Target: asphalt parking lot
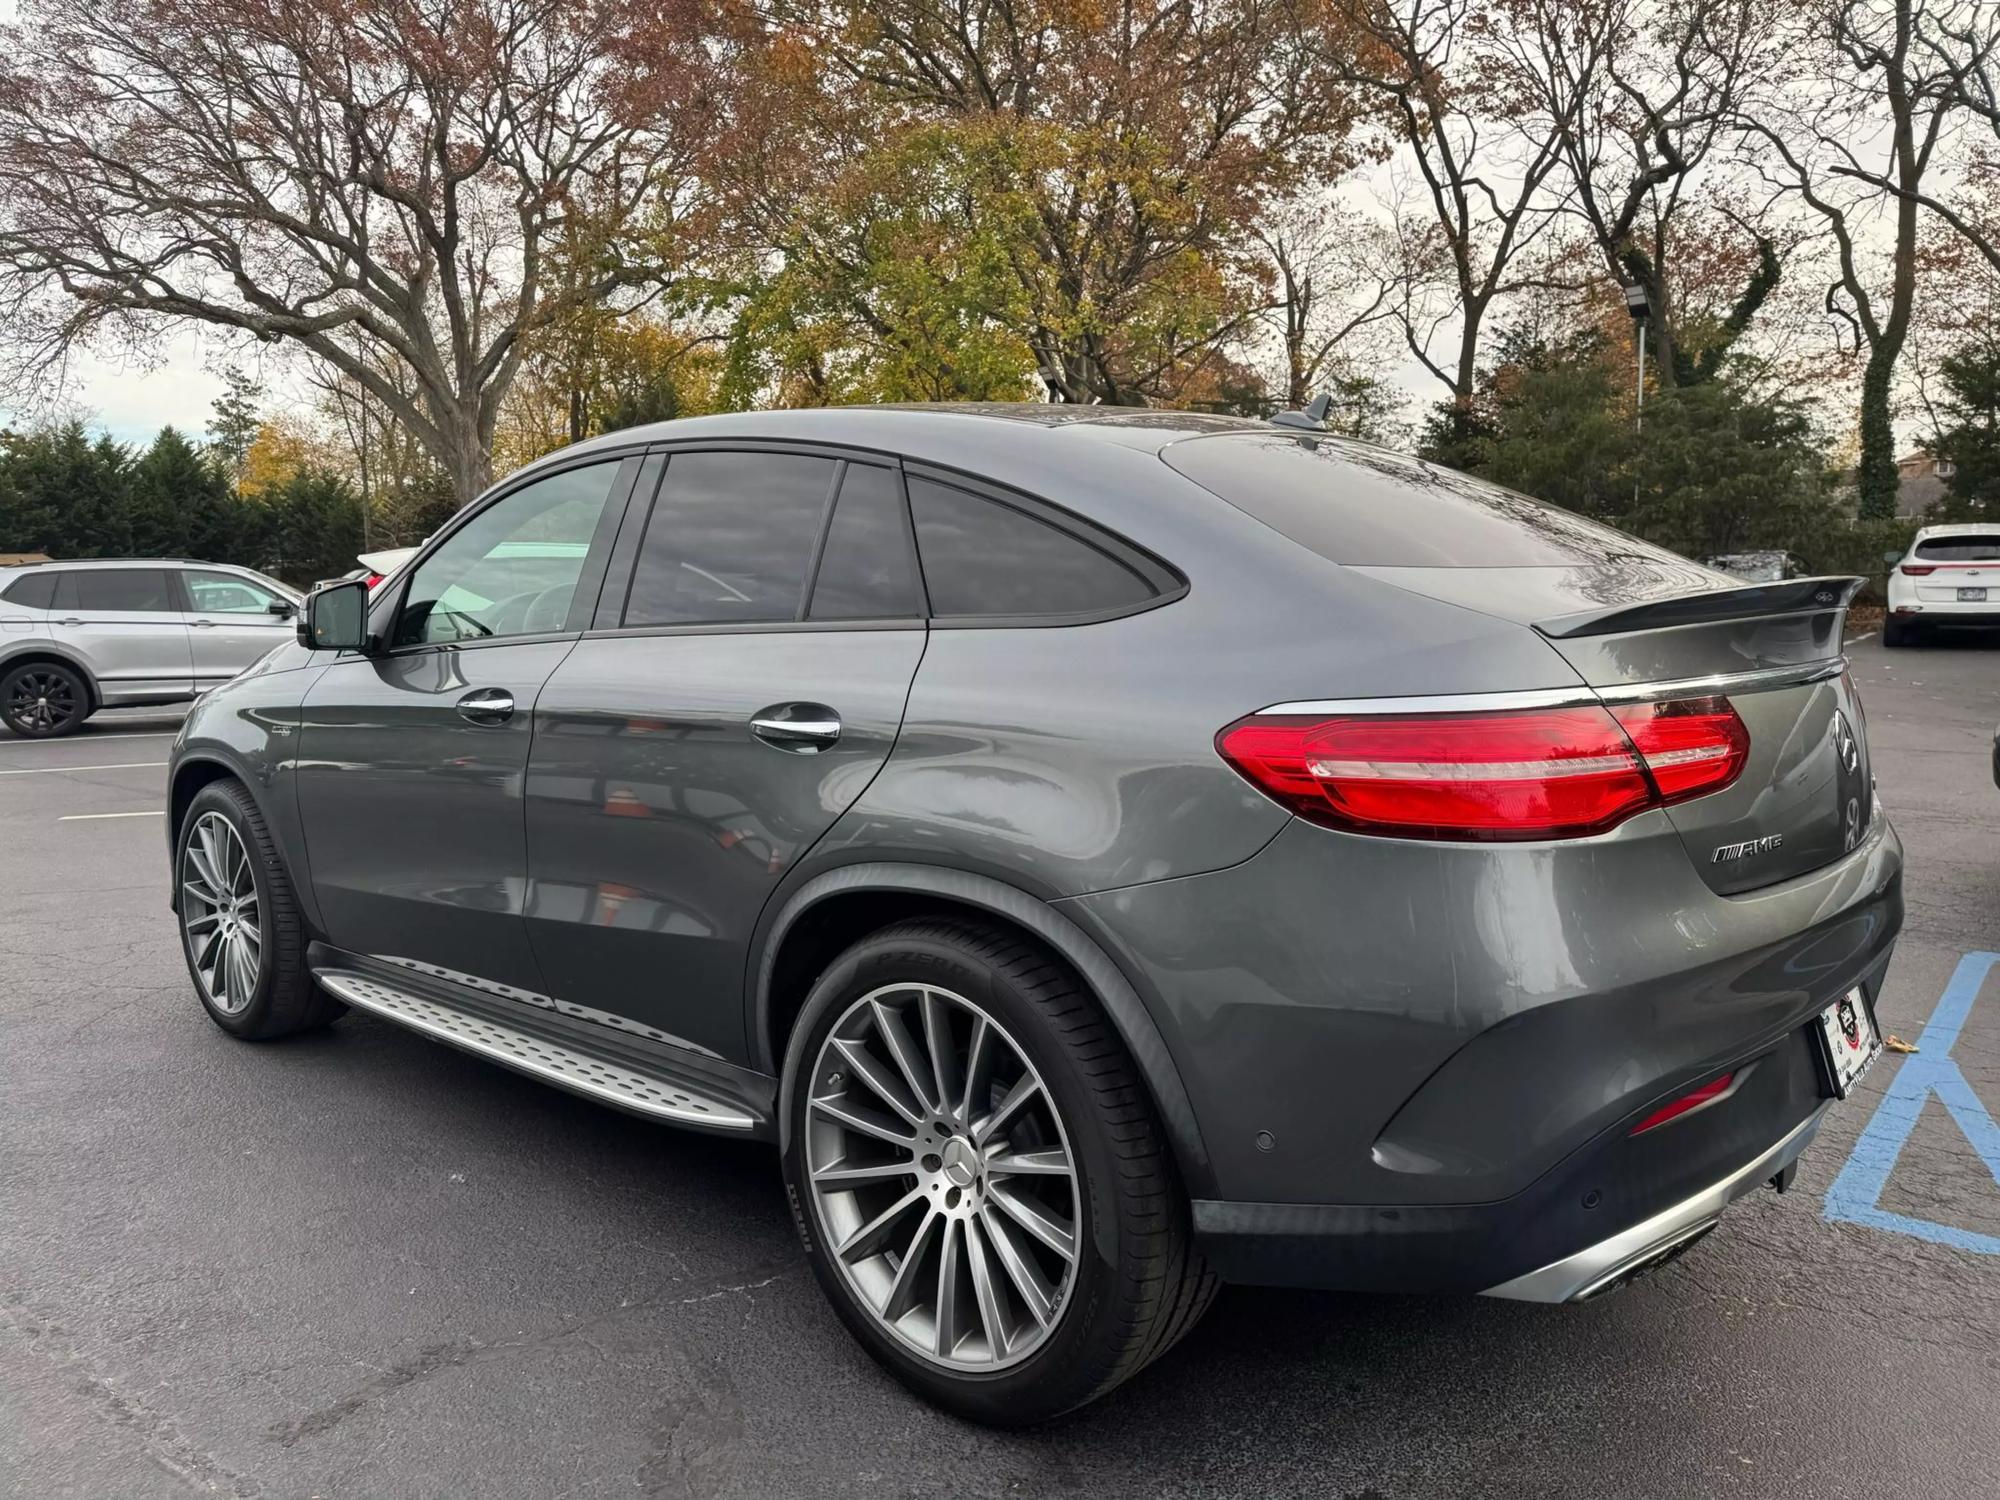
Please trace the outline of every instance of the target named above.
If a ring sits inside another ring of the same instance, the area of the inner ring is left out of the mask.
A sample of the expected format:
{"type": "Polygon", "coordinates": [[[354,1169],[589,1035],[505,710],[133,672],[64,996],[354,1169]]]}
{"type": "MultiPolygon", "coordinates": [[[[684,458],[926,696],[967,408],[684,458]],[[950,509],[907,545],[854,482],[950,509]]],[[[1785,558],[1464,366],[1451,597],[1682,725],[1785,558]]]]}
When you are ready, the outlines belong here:
{"type": "Polygon", "coordinates": [[[1979,955],[2000,951],[2000,801],[1987,758],[2000,707],[2000,642],[1978,639],[1891,653],[1867,638],[1852,647],[1883,797],[1909,848],[1907,928],[1880,1011],[1881,1024],[1923,1050],[1883,1060],[1829,1121],[1790,1194],[1757,1193],[1693,1254],[1629,1290],[1580,1308],[1232,1290],[1169,1360],[1087,1412],[1040,1431],[995,1435],[924,1409],[872,1365],[841,1329],[800,1260],[770,1153],[633,1121],[357,1014],[322,1034],[265,1047],[235,1043],[201,1017],[167,913],[161,782],[173,719],[122,714],[51,745],[0,739],[0,1491],[50,1496],[926,1496],[1995,1495],[2000,1489],[2000,977],[1979,955]]]}

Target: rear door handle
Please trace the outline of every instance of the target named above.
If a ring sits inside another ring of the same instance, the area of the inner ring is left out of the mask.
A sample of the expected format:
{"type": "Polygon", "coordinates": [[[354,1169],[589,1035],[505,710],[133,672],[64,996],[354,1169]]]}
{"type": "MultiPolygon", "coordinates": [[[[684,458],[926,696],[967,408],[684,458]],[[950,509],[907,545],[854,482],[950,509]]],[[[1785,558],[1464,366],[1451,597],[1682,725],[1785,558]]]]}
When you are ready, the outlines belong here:
{"type": "Polygon", "coordinates": [[[62,626],[71,627],[79,627],[85,623],[81,618],[75,617],[66,617],[56,622],[62,626]]]}
{"type": "Polygon", "coordinates": [[[475,689],[457,700],[456,709],[461,717],[474,724],[491,725],[503,723],[513,715],[516,704],[511,693],[503,689],[475,689]]]}
{"type": "Polygon", "coordinates": [[[776,748],[797,753],[810,753],[832,746],[839,738],[843,727],[838,715],[821,704],[794,704],[766,711],[751,719],[750,726],[755,737],[776,748]]]}
{"type": "Polygon", "coordinates": [[[214,628],[214,622],[207,619],[196,619],[189,622],[191,628],[214,628]]]}

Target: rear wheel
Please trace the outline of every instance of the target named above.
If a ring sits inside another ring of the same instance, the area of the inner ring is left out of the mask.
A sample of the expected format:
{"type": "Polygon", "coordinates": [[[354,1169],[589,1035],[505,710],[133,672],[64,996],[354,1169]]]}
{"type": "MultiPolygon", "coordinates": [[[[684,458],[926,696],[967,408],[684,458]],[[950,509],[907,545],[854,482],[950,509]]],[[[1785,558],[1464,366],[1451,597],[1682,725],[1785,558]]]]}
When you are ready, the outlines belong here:
{"type": "Polygon", "coordinates": [[[305,965],[306,931],[290,882],[259,809],[240,782],[225,779],[205,786],[193,799],[177,839],[175,863],[178,915],[184,953],[199,999],[215,1023],[238,1038],[258,1040],[280,1037],[323,1025],[340,1015],[346,1007],[317,987],[305,965]]]}
{"type": "Polygon", "coordinates": [[[55,662],[31,662],[0,675],[0,719],[14,734],[29,738],[54,738],[74,732],[92,711],[88,686],[79,671],[55,662]]]}
{"type": "Polygon", "coordinates": [[[900,923],[852,947],[814,986],[788,1048],[786,1181],[815,1273],[843,1319],[872,1355],[921,1395],[968,1418],[1006,1426],[1043,1420],[1095,1399],[1173,1345],[1211,1303],[1217,1283],[1190,1243],[1187,1205],[1144,1089],[1114,1030],[1076,978],[1036,946],[977,921],[946,919],[900,923]]]}
{"type": "Polygon", "coordinates": [[[1911,623],[1887,619],[1884,624],[1882,634],[1882,641],[1885,648],[1901,648],[1913,644],[1917,638],[1917,628],[1911,623]]]}

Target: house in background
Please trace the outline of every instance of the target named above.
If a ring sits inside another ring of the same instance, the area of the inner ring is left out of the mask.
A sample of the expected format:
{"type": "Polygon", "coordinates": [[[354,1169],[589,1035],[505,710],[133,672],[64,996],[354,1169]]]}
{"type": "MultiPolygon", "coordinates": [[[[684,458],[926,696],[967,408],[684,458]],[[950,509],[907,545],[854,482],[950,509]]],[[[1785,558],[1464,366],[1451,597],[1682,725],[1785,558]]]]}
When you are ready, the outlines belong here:
{"type": "Polygon", "coordinates": [[[1951,461],[1935,459],[1927,450],[1919,448],[1898,459],[1898,482],[1897,513],[1899,517],[1922,518],[1931,505],[1944,502],[1947,492],[1945,482],[1953,473],[1951,461]]]}
{"type": "Polygon", "coordinates": [[[51,561],[47,554],[38,552],[0,552],[0,567],[6,567],[51,561]]]}

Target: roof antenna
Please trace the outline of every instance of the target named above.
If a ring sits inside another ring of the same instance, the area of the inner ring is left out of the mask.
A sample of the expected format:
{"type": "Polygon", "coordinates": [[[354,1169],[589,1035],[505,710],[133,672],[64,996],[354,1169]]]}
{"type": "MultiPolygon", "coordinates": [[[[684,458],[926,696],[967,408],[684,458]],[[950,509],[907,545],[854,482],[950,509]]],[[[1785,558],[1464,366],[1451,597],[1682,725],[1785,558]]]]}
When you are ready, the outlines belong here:
{"type": "Polygon", "coordinates": [[[1311,399],[1303,411],[1286,410],[1275,413],[1270,419],[1272,424],[1288,428],[1322,431],[1331,405],[1331,393],[1323,392],[1311,399]]]}

